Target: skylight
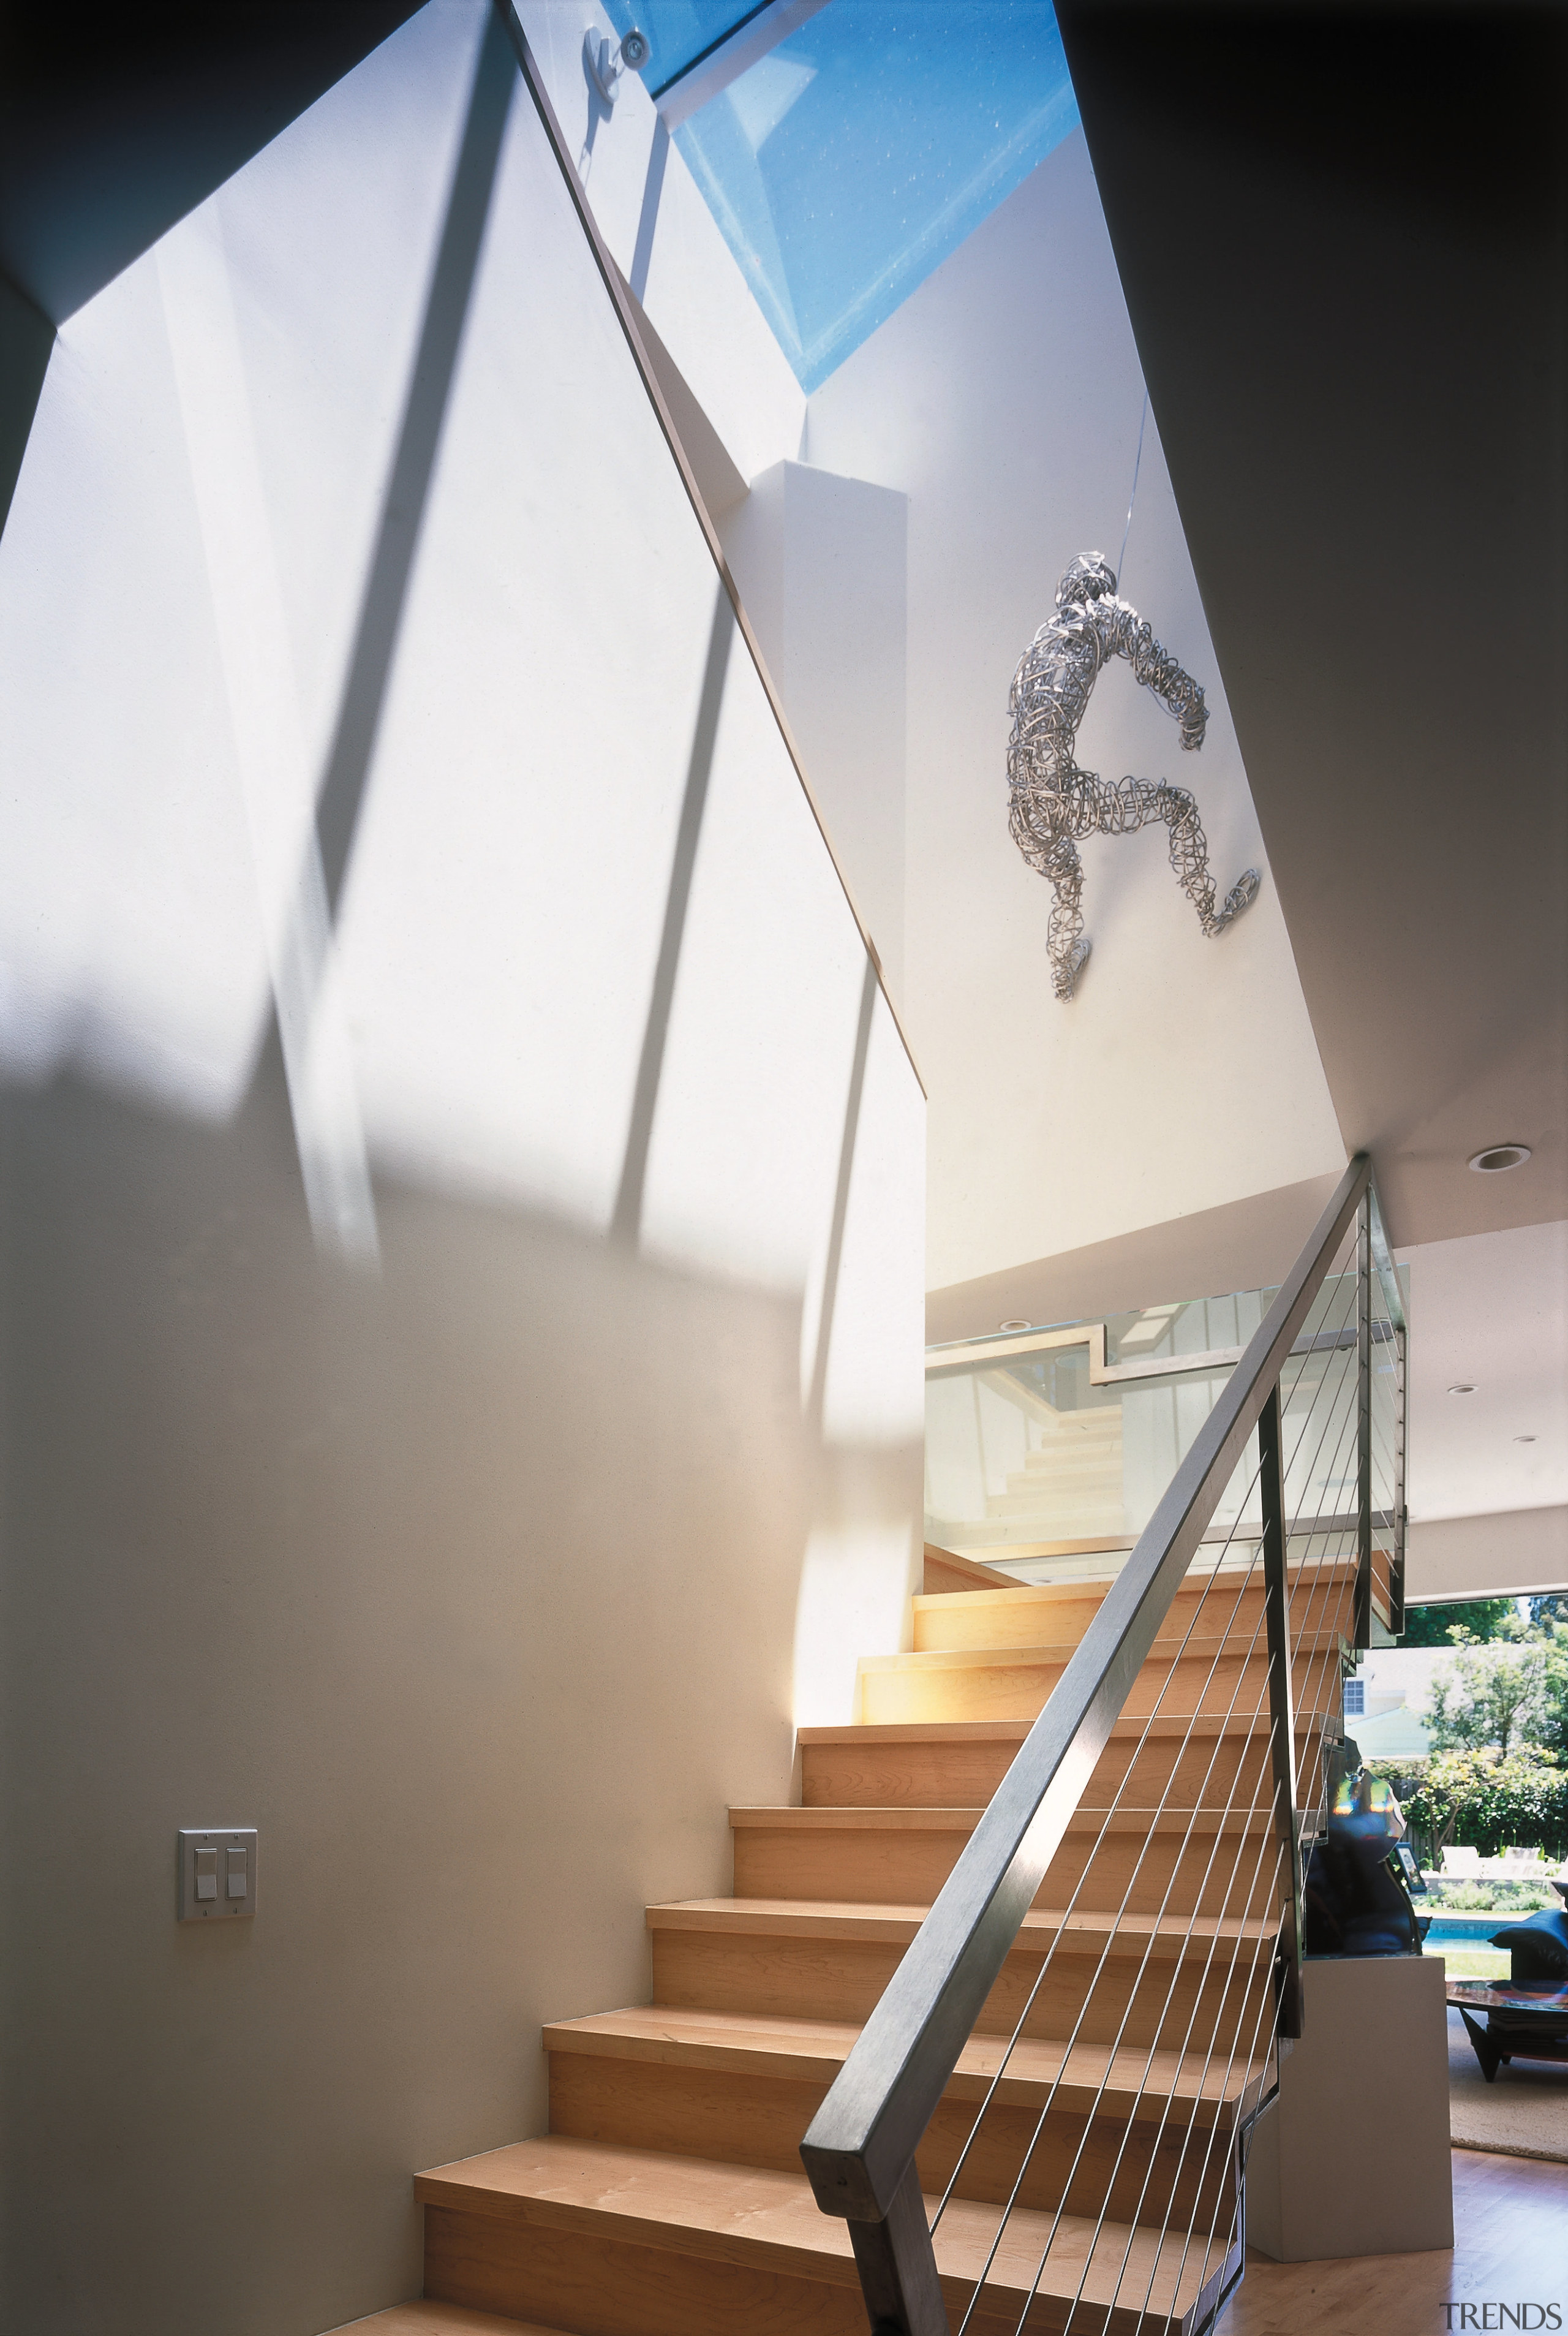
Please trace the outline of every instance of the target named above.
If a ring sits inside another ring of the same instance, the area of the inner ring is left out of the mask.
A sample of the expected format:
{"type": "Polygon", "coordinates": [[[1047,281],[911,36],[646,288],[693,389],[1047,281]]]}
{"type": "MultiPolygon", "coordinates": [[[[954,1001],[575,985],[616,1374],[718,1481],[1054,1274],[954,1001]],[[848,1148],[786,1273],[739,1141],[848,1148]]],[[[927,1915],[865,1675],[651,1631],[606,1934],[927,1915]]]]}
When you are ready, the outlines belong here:
{"type": "MultiPolygon", "coordinates": [[[[675,140],[803,387],[814,390],[1076,125],[1078,115],[1050,0],[833,0],[677,127],[675,140]]],[[[755,12],[735,0],[608,0],[608,13],[622,35],[635,22],[651,42],[644,84],[657,93],[755,12]]]]}

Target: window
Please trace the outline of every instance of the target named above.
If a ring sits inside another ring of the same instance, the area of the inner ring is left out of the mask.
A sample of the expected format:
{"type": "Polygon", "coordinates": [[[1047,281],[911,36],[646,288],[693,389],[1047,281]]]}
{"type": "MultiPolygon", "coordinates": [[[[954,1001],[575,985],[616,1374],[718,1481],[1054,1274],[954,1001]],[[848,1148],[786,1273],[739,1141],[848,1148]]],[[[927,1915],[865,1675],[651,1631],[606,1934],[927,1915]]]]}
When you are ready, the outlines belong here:
{"type": "Polygon", "coordinates": [[[1343,1694],[1343,1711],[1346,1718],[1365,1717],[1365,1683],[1358,1679],[1345,1681],[1343,1694]]]}
{"type": "MultiPolygon", "coordinates": [[[[796,376],[807,392],[817,388],[1077,125],[1076,108],[1051,0],[949,0],[940,8],[894,0],[841,0],[818,11],[678,126],[675,140],[796,376]]],[[[741,0],[605,0],[609,19],[622,37],[635,21],[652,44],[643,82],[656,96],[760,9],[741,0]]]]}

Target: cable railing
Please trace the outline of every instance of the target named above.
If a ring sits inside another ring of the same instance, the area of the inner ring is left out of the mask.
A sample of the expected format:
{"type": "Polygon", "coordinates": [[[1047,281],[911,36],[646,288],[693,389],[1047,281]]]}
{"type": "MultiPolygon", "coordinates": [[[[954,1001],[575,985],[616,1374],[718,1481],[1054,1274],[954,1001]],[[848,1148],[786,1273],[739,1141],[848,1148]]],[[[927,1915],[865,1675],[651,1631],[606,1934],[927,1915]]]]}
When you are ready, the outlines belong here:
{"type": "Polygon", "coordinates": [[[1345,1646],[1398,1625],[1402,1607],[1405,1315],[1366,1156],[1353,1162],[1078,1645],[815,2117],[801,2151],[820,2206],[846,2220],[872,2331],[889,2336],[992,2336],[1037,2328],[1122,2336],[1157,2326],[1193,2336],[1212,2324],[1242,2273],[1242,2182],[1251,2127],[1277,2083],[1278,2041],[1301,2033],[1301,1863],[1335,1777],[1345,1646]],[[978,2027],[987,2035],[984,2088],[967,2127],[951,2093],[939,2130],[931,2120],[978,2027]]]}

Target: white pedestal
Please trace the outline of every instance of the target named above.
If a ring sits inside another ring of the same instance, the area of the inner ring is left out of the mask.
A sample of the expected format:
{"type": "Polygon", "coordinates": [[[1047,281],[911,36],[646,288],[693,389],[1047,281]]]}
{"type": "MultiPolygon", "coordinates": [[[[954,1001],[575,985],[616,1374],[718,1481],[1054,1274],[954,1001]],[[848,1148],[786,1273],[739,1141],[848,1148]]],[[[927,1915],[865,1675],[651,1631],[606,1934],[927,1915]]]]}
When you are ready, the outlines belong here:
{"type": "Polygon", "coordinates": [[[1304,1968],[1304,2033],[1281,2063],[1279,2093],[1253,2130],[1246,2182],[1246,2237],[1261,2252],[1285,2262],[1436,2250],[1454,2244],[1445,1966],[1440,1959],[1409,1956],[1309,1962],[1304,1968]]]}

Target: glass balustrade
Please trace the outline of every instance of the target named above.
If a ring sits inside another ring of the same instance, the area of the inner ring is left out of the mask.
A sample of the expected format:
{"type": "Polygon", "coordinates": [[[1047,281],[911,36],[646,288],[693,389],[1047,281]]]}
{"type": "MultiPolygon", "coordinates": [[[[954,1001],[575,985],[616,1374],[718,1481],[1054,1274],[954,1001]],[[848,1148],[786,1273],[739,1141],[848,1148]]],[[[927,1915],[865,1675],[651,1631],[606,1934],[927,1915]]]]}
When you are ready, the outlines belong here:
{"type": "MultiPolygon", "coordinates": [[[[1135,1543],[1276,1293],[1269,1287],[931,1348],[926,1353],[926,1539],[1030,1582],[1115,1572],[1135,1543]]],[[[1358,1337],[1355,1262],[1326,1280],[1301,1330],[1282,1385],[1287,1514],[1299,1553],[1327,1557],[1353,1552],[1357,1523],[1358,1337]]],[[[1374,1543],[1387,1543],[1378,1523],[1395,1508],[1398,1353],[1381,1297],[1373,1303],[1371,1355],[1374,1543]]],[[[1249,1527],[1261,1526],[1253,1439],[1207,1533],[1217,1552],[1238,1527],[1231,1558],[1250,1560],[1249,1527]]]]}

